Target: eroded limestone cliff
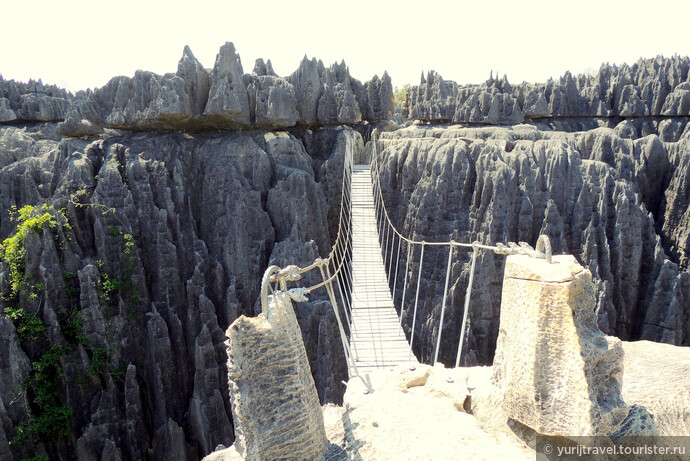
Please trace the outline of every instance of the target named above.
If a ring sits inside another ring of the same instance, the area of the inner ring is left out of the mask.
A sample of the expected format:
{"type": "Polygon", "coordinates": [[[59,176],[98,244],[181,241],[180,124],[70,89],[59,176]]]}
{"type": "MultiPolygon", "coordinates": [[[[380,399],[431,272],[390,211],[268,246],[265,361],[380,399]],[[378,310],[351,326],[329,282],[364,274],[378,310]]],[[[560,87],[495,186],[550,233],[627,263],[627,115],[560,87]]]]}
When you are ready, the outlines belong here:
{"type": "MultiPolygon", "coordinates": [[[[676,142],[662,142],[657,134],[637,137],[633,123],[623,122],[616,127],[577,132],[553,131],[544,126],[527,125],[476,128],[415,126],[381,134],[374,151],[383,162],[382,185],[389,213],[400,232],[417,240],[495,243],[523,241],[534,244],[541,233],[550,237],[555,253],[574,254],[592,273],[596,286],[598,324],[604,332],[627,340],[646,339],[680,345],[690,345],[690,276],[687,271],[687,170],[690,140],[686,135],[676,142]]],[[[505,257],[482,251],[477,264],[470,309],[469,364],[491,363],[498,329],[501,283],[505,257]]],[[[448,249],[426,248],[421,291],[425,300],[418,315],[415,349],[425,361],[433,356],[440,314],[448,249]]],[[[445,317],[440,357],[447,363],[454,363],[469,272],[470,252],[458,250],[453,264],[449,311],[445,317]]],[[[412,323],[411,296],[407,297],[404,322],[410,330],[412,323]]],[[[415,281],[419,262],[419,248],[408,271],[415,281]]],[[[401,270],[397,286],[403,286],[401,270]]]]}
{"type": "MultiPolygon", "coordinates": [[[[106,454],[127,459],[196,459],[234,438],[229,405],[223,340],[225,328],[240,314],[255,315],[261,275],[268,264],[307,264],[330,251],[328,208],[329,197],[339,185],[345,146],[361,146],[361,135],[347,128],[303,130],[297,136],[283,132],[164,134],[149,133],[106,136],[96,139],[49,139],[50,128],[33,132],[19,126],[0,127],[0,149],[5,167],[0,171],[0,233],[13,236],[17,225],[8,210],[32,205],[51,216],[51,221],[28,232],[23,243],[22,277],[16,294],[6,287],[17,279],[6,258],[3,267],[4,309],[23,308],[25,317],[0,317],[3,333],[0,354],[2,376],[0,440],[0,458],[11,459],[41,453],[56,458],[100,459],[106,454]],[[46,350],[57,352],[55,367],[46,377],[57,398],[54,407],[43,408],[21,382],[34,364],[46,359],[46,350]],[[52,408],[72,408],[65,436],[51,437],[29,430],[31,436],[10,446],[22,422],[40,417],[52,408]],[[34,335],[21,329],[35,316],[46,329],[34,335]]],[[[297,313],[321,400],[340,401],[347,374],[332,312],[318,294],[308,303],[299,303],[297,313]]]]}
{"type": "MultiPolygon", "coordinates": [[[[253,72],[246,75],[232,43],[221,47],[213,69],[205,69],[186,47],[176,73],[161,75],[139,70],[133,77],[117,77],[101,88],[73,94],[35,82],[25,84],[0,80],[0,237],[4,239],[1,268],[0,365],[0,459],[17,459],[39,455],[55,459],[198,459],[221,443],[229,446],[234,438],[226,376],[225,329],[239,314],[256,315],[261,274],[268,265],[307,264],[328,253],[337,228],[344,150],[363,150],[363,138],[348,125],[388,120],[393,114],[393,92],[389,75],[363,83],[351,77],[344,63],[331,66],[305,58],[293,74],[279,78],[268,61],[257,60],[253,72]]],[[[689,153],[688,58],[644,60],[630,67],[604,66],[596,77],[567,76],[541,86],[511,85],[504,79],[464,89],[433,74],[411,91],[402,115],[430,122],[511,123],[511,127],[413,127],[380,134],[374,149],[384,164],[383,187],[389,212],[399,230],[418,239],[497,242],[534,241],[541,232],[550,236],[556,253],[571,253],[591,271],[596,285],[597,319],[602,331],[627,339],[648,339],[680,345],[690,345],[689,153]]],[[[320,401],[341,402],[347,373],[334,316],[324,294],[313,293],[309,302],[294,304],[320,401]]],[[[504,257],[481,252],[471,306],[468,364],[491,362],[496,341],[504,257]]],[[[428,362],[438,327],[446,254],[427,247],[415,352],[428,362]]],[[[468,253],[456,257],[440,358],[449,364],[455,356],[468,270],[468,253]]],[[[412,312],[407,304],[404,322],[409,332],[412,312]]],[[[371,125],[356,127],[368,137],[371,125]]]]}

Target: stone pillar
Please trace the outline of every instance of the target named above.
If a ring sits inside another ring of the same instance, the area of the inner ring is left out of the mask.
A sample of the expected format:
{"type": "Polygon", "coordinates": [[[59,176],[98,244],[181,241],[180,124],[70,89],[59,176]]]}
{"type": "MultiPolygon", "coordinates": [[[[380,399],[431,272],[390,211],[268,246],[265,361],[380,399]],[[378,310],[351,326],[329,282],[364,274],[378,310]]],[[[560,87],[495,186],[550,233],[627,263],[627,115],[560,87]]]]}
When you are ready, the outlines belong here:
{"type": "Polygon", "coordinates": [[[572,255],[554,256],[551,265],[544,260],[521,255],[507,257],[503,285],[500,325],[495,358],[493,382],[504,391],[503,410],[507,416],[545,435],[576,436],[594,435],[618,430],[624,421],[634,433],[645,433],[650,423],[640,425],[630,419],[636,419],[646,411],[626,406],[620,395],[623,371],[623,350],[619,339],[603,335],[596,324],[594,288],[590,272],[579,265],[572,255]]]}
{"type": "Polygon", "coordinates": [[[252,318],[241,316],[227,330],[228,377],[236,439],[235,448],[246,460],[323,460],[328,446],[322,412],[298,324],[288,295],[278,291],[275,296],[269,297],[268,313],[252,318]]]}

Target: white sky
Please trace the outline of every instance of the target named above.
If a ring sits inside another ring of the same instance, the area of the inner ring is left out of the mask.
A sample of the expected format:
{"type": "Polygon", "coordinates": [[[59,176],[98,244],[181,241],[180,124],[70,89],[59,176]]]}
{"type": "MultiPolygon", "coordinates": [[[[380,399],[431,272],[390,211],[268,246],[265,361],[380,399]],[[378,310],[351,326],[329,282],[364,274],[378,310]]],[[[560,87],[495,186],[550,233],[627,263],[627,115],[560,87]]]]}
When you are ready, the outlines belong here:
{"type": "Polygon", "coordinates": [[[284,77],[296,70],[303,55],[322,59],[327,66],[344,58],[355,78],[364,81],[387,70],[396,86],[418,83],[422,71],[437,70],[444,78],[462,83],[481,83],[492,70],[507,74],[510,82],[541,82],[569,71],[576,73],[598,68],[602,62],[632,63],[640,57],[690,55],[690,0],[667,1],[608,0],[548,1],[404,1],[350,0],[342,2],[270,0],[185,1],[120,0],[102,3],[91,0],[34,0],[27,2],[0,0],[0,73],[7,79],[23,81],[34,78],[72,90],[99,87],[116,75],[132,76],[137,68],[160,73],[175,72],[186,43],[205,67],[212,69],[217,51],[225,41],[234,42],[246,72],[251,72],[256,58],[271,59],[277,73],[284,77]]]}

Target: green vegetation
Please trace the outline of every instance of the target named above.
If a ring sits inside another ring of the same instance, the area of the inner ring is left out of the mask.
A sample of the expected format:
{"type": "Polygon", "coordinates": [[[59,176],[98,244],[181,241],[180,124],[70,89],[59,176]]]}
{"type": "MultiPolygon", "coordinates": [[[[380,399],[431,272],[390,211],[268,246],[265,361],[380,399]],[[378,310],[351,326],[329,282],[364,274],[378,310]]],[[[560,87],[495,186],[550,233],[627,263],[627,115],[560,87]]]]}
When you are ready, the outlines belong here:
{"type": "MultiPolygon", "coordinates": [[[[31,231],[44,238],[52,236],[59,252],[64,252],[73,232],[68,222],[60,218],[60,212],[47,205],[13,208],[9,214],[17,223],[17,230],[0,244],[0,258],[6,265],[9,276],[0,294],[5,302],[3,314],[12,321],[22,344],[32,358],[31,371],[23,380],[23,388],[26,395],[28,417],[17,425],[11,444],[32,444],[38,438],[46,443],[57,443],[58,438],[69,434],[73,409],[63,403],[62,389],[66,384],[67,377],[61,365],[75,353],[75,346],[84,345],[92,359],[76,380],[76,384],[84,384],[86,375],[105,377],[107,375],[121,381],[127,365],[116,363],[118,345],[114,344],[91,345],[84,332],[84,318],[79,308],[80,286],[77,273],[64,271],[62,275],[66,297],[61,297],[64,307],[57,309],[57,319],[67,345],[54,343],[46,333],[46,327],[39,314],[46,293],[46,284],[34,281],[27,269],[25,242],[31,231]]],[[[70,197],[75,207],[92,206],[103,213],[112,213],[122,226],[110,225],[107,229],[108,235],[120,240],[123,267],[114,275],[105,272],[102,262],[97,261],[102,276],[96,287],[107,319],[112,307],[116,307],[120,298],[130,306],[141,303],[141,295],[134,278],[137,265],[134,236],[124,231],[124,225],[111,208],[88,203],[88,192],[80,191],[70,197]]],[[[137,319],[132,308],[129,313],[130,320],[137,319]]],[[[116,335],[110,331],[106,336],[108,342],[116,335]]],[[[31,460],[40,461],[42,456],[35,456],[31,460]]],[[[62,214],[66,219],[66,210],[62,214]]]]}
{"type": "Polygon", "coordinates": [[[38,316],[34,313],[28,313],[22,308],[5,307],[5,315],[13,321],[18,335],[21,340],[34,340],[38,338],[40,334],[45,331],[45,326],[38,316]]]}
{"type": "Polygon", "coordinates": [[[395,87],[394,92],[394,100],[396,108],[400,108],[400,110],[404,106],[409,88],[410,84],[406,84],[401,88],[395,87]]]}
{"type": "MultiPolygon", "coordinates": [[[[10,217],[18,223],[16,231],[13,235],[5,239],[0,246],[0,258],[4,260],[7,265],[10,279],[7,287],[3,287],[2,298],[10,304],[4,310],[4,314],[13,321],[18,334],[21,340],[36,340],[46,329],[36,312],[29,312],[23,307],[18,307],[20,291],[26,286],[25,264],[26,252],[24,245],[26,239],[30,232],[41,235],[46,224],[50,229],[56,229],[58,225],[55,215],[55,210],[44,203],[40,208],[28,205],[18,210],[14,206],[10,211],[10,217]]],[[[38,300],[41,292],[45,289],[45,285],[37,282],[26,296],[31,301],[38,300]]]]}
{"type": "Polygon", "coordinates": [[[5,300],[16,299],[24,283],[24,275],[26,251],[24,247],[24,243],[27,236],[31,231],[37,234],[41,234],[46,223],[52,229],[56,228],[58,224],[54,216],[50,213],[51,207],[45,204],[37,208],[29,205],[25,206],[18,210],[14,206],[10,213],[11,218],[18,222],[17,231],[11,236],[5,239],[0,246],[0,256],[8,265],[10,280],[10,291],[2,294],[5,300]]]}
{"type": "MultiPolygon", "coordinates": [[[[97,259],[97,263],[101,272],[101,280],[97,283],[97,288],[100,294],[99,299],[103,306],[108,306],[115,307],[117,299],[116,295],[120,295],[130,308],[141,303],[141,293],[135,283],[133,278],[136,267],[136,260],[133,252],[135,247],[134,236],[130,233],[126,233],[118,226],[110,225],[108,228],[108,234],[113,237],[122,237],[123,249],[123,254],[126,255],[126,264],[120,278],[103,271],[103,262],[97,259]]],[[[134,311],[130,309],[129,316],[130,320],[136,320],[136,315],[134,311]]],[[[109,316],[110,310],[106,308],[106,316],[109,316]]]]}
{"type": "Polygon", "coordinates": [[[58,311],[60,325],[65,339],[74,343],[80,343],[87,346],[89,343],[88,339],[84,334],[83,329],[84,321],[81,313],[76,306],[72,306],[72,312],[70,313],[67,308],[63,308],[58,311]]]}
{"type": "Polygon", "coordinates": [[[32,372],[23,379],[23,386],[28,395],[30,403],[30,417],[16,427],[17,435],[10,443],[15,444],[25,440],[28,436],[35,434],[47,438],[53,438],[61,435],[66,436],[69,432],[71,416],[73,412],[73,408],[61,404],[57,390],[57,380],[65,376],[59,359],[68,351],[64,348],[53,344],[47,351],[43,353],[40,359],[32,363],[32,372]]]}
{"type": "MultiPolygon", "coordinates": [[[[24,295],[31,305],[33,301],[38,301],[46,287],[43,283],[31,284],[26,275],[26,257],[25,240],[32,232],[42,236],[46,226],[54,232],[58,227],[57,211],[44,203],[40,208],[28,205],[19,209],[13,208],[10,212],[11,218],[17,222],[17,228],[14,234],[4,240],[0,246],[0,257],[7,265],[9,276],[8,286],[3,287],[2,297],[9,305],[5,307],[4,313],[14,324],[18,335],[21,341],[37,341],[45,331],[46,327],[36,312],[28,312],[26,307],[20,307],[22,291],[27,288],[24,295]]],[[[27,394],[29,405],[28,411],[30,416],[16,427],[16,435],[10,443],[15,444],[34,434],[49,439],[68,434],[73,408],[61,404],[58,394],[58,381],[65,377],[59,360],[69,350],[52,343],[31,366],[31,372],[23,379],[23,387],[27,394]]],[[[57,240],[57,233],[52,237],[57,240]]],[[[38,343],[39,348],[43,343],[38,343]]]]}
{"type": "MultiPolygon", "coordinates": [[[[133,278],[134,263],[130,259],[130,263],[125,268],[123,278],[119,278],[112,276],[105,272],[101,272],[101,280],[97,283],[97,288],[100,294],[99,299],[102,305],[107,306],[107,305],[114,306],[116,303],[116,294],[121,295],[128,305],[132,306],[137,305],[141,302],[141,293],[134,283],[133,278]]],[[[125,246],[125,254],[130,254],[131,248],[125,246]]]]}
{"type": "Polygon", "coordinates": [[[113,354],[119,347],[115,345],[103,345],[94,349],[92,353],[91,363],[87,368],[87,372],[97,375],[104,376],[107,374],[111,376],[115,381],[121,381],[127,366],[123,364],[119,365],[115,365],[113,359],[113,354]]]}
{"type": "Polygon", "coordinates": [[[65,288],[67,295],[71,298],[75,297],[76,298],[79,296],[80,292],[77,275],[76,273],[68,272],[63,272],[63,277],[65,288]]]}

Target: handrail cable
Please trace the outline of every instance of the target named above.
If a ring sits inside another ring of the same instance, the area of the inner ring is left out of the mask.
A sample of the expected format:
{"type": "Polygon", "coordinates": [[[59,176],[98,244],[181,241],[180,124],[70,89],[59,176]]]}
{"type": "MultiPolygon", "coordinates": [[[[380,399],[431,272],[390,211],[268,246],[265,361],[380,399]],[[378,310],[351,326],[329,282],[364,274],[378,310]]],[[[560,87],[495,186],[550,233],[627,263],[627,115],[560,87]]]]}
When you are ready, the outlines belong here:
{"type": "MultiPolygon", "coordinates": [[[[497,254],[526,254],[534,257],[546,259],[547,263],[551,263],[551,246],[547,236],[541,235],[538,240],[535,251],[523,241],[519,244],[510,243],[506,245],[499,243],[494,246],[482,244],[477,241],[470,243],[457,242],[452,240],[445,242],[437,242],[417,241],[403,236],[394,225],[388,213],[383,195],[380,176],[381,168],[378,151],[378,136],[376,130],[372,135],[372,159],[374,182],[372,176],[372,186],[377,200],[381,205],[381,215],[382,226],[387,225],[385,233],[389,233],[388,228],[409,245],[422,245],[422,257],[425,245],[434,246],[449,246],[449,253],[444,292],[434,358],[434,366],[437,362],[440,346],[448,287],[451,270],[453,247],[473,248],[469,281],[466,293],[461,331],[460,342],[456,359],[456,368],[459,362],[462,352],[471,292],[478,249],[492,250],[497,254]]],[[[421,277],[421,260],[420,267],[410,345],[410,356],[412,351],[419,285],[421,277]]],[[[388,248],[386,239],[386,247],[383,251],[385,267],[388,248]]],[[[404,306],[401,306],[401,325],[404,306]]],[[[389,278],[391,269],[389,268],[389,278]]]]}
{"type": "MultiPolygon", "coordinates": [[[[281,269],[276,266],[270,266],[264,274],[261,291],[262,311],[268,313],[268,290],[274,291],[271,283],[277,284],[296,301],[306,301],[305,295],[324,286],[334,309],[348,366],[364,383],[368,391],[372,390],[370,380],[360,375],[350,349],[338,309],[332,282],[337,281],[346,318],[351,330],[352,324],[348,310],[348,305],[352,309],[352,294],[348,297],[347,293],[353,288],[351,269],[345,270],[348,253],[352,256],[350,245],[353,231],[351,211],[352,205],[351,189],[353,178],[353,147],[350,137],[345,137],[345,145],[338,226],[335,242],[326,258],[318,258],[311,264],[305,267],[291,266],[281,269]],[[316,268],[320,270],[322,281],[306,288],[299,288],[288,290],[286,282],[299,280],[301,275],[316,268]],[[329,270],[332,262],[334,271],[329,270]]],[[[535,250],[525,243],[486,245],[478,242],[464,243],[452,240],[445,242],[435,242],[419,241],[403,236],[392,223],[384,200],[380,177],[381,169],[378,152],[378,133],[374,131],[371,141],[373,145],[371,165],[375,178],[372,182],[375,203],[374,210],[375,220],[381,219],[381,224],[377,226],[379,245],[382,250],[384,270],[388,264],[387,276],[388,284],[396,288],[401,245],[403,241],[408,245],[408,259],[405,265],[405,276],[400,314],[401,325],[407,286],[408,270],[412,246],[421,245],[420,263],[417,280],[410,344],[410,358],[412,353],[424,253],[425,246],[449,246],[448,267],[447,267],[442,309],[434,361],[436,363],[438,355],[451,268],[453,247],[473,248],[469,282],[465,299],[465,307],[456,362],[457,366],[461,356],[477,253],[478,249],[491,250],[498,254],[526,254],[551,261],[551,246],[546,236],[540,236],[535,250]],[[395,276],[392,273],[394,252],[396,252],[395,276]],[[395,249],[395,238],[396,234],[398,238],[397,253],[395,249]],[[390,240],[390,255],[388,250],[390,240]]]]}

